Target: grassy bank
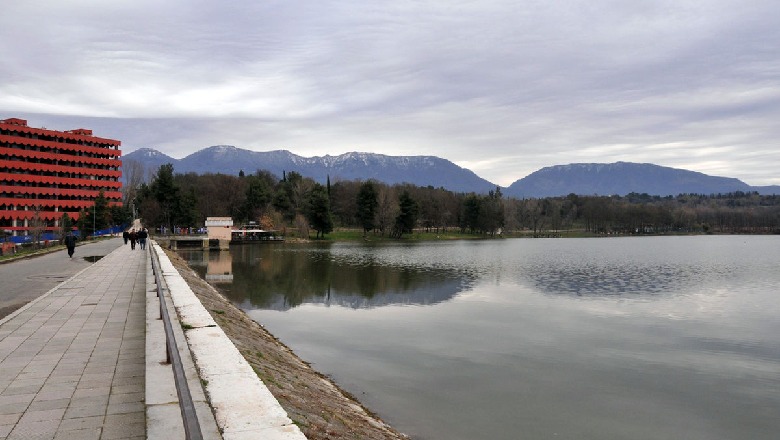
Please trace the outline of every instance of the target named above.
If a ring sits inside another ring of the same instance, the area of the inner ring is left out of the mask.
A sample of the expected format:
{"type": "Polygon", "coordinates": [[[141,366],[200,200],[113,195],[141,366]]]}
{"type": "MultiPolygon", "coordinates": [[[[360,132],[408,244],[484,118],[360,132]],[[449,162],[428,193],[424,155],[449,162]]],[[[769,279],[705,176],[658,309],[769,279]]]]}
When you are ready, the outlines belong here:
{"type": "MultiPolygon", "coordinates": [[[[478,234],[462,233],[456,230],[439,231],[439,232],[432,231],[416,230],[411,234],[405,234],[400,238],[391,237],[387,234],[383,235],[378,233],[370,232],[364,235],[363,231],[359,229],[338,228],[329,233],[324,237],[316,240],[331,241],[411,241],[458,240],[485,239],[490,237],[483,234],[478,234]]],[[[312,232],[310,239],[314,240],[314,235],[312,232]]]]}

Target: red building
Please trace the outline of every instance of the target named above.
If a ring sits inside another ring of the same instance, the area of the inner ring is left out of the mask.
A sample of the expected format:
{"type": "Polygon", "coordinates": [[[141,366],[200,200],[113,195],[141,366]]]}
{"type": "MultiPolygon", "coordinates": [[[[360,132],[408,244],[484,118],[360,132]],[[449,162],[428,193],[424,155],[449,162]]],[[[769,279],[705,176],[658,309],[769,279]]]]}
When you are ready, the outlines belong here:
{"type": "Polygon", "coordinates": [[[91,207],[102,189],[110,205],[121,205],[120,141],[93,136],[91,130],[83,129],[60,131],[27,127],[27,120],[12,118],[0,121],[0,231],[10,231],[13,236],[28,236],[33,228],[43,228],[48,232],[59,231],[61,217],[66,212],[72,220],[77,220],[81,211],[91,207]]]}

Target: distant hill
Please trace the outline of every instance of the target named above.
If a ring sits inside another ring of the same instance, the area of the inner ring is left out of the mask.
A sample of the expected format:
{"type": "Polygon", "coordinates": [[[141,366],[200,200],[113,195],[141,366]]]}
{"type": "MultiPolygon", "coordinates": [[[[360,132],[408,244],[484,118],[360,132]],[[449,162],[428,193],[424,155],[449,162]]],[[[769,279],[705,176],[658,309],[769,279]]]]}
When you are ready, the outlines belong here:
{"type": "MultiPolygon", "coordinates": [[[[154,149],[148,148],[141,148],[123,156],[122,157],[123,162],[132,161],[140,163],[147,170],[156,171],[160,166],[168,163],[175,164],[179,162],[178,160],[164,154],[154,149]]],[[[123,178],[125,177],[123,173],[123,178]]]]}
{"type": "Polygon", "coordinates": [[[623,195],[633,192],[664,196],[686,193],[707,194],[758,191],[763,194],[780,194],[780,186],[753,187],[736,178],[718,177],[692,171],[641,163],[619,162],[610,164],[590,163],[579,163],[546,167],[516,181],[506,189],[505,194],[511,197],[540,197],[563,196],[573,193],[579,195],[623,195]]]}
{"type": "Polygon", "coordinates": [[[329,175],[332,182],[339,180],[374,179],[388,184],[409,183],[419,186],[443,187],[454,192],[472,192],[485,193],[496,188],[495,184],[481,178],[471,171],[460,167],[447,160],[432,156],[388,156],[379,154],[351,152],[336,156],[327,156],[306,158],[284,150],[265,152],[258,152],[225,145],[208,147],[179,160],[171,158],[155,150],[146,148],[137,150],[124,156],[123,160],[133,160],[142,164],[148,169],[158,169],[161,164],[171,163],[177,173],[193,172],[198,173],[218,173],[236,175],[242,170],[248,175],[260,170],[268,171],[280,177],[285,172],[294,171],[321,183],[325,183],[329,175]]]}

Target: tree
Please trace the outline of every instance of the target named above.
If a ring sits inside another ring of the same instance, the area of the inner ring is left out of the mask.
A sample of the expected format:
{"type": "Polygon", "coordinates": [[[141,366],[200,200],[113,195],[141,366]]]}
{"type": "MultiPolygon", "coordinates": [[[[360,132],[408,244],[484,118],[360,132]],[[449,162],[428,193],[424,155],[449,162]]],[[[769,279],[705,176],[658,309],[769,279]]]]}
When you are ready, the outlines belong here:
{"type": "Polygon", "coordinates": [[[102,189],[95,200],[93,206],[87,208],[86,211],[82,210],[79,216],[77,224],[83,238],[87,236],[94,236],[98,230],[107,228],[110,224],[110,212],[107,200],[102,189]]]}
{"type": "Polygon", "coordinates": [[[175,183],[173,173],[173,165],[169,163],[161,165],[154,180],[150,186],[151,191],[154,198],[159,204],[162,216],[162,223],[166,225],[171,230],[175,220],[174,214],[180,197],[179,188],[175,183]]]}
{"type": "Polygon", "coordinates": [[[377,227],[382,235],[384,236],[385,231],[390,231],[393,225],[394,220],[399,210],[395,195],[394,189],[384,185],[380,187],[378,194],[378,204],[376,220],[377,220],[377,227]]]}
{"type": "Polygon", "coordinates": [[[113,205],[109,207],[109,215],[111,225],[128,224],[132,222],[132,211],[126,206],[113,205]]]}
{"type": "Polygon", "coordinates": [[[497,186],[495,191],[490,191],[487,196],[482,199],[480,206],[480,211],[478,216],[479,220],[479,228],[482,232],[493,236],[500,229],[504,227],[504,210],[501,189],[497,186]]]}
{"type": "Polygon", "coordinates": [[[123,196],[123,201],[126,206],[131,204],[137,195],[138,190],[143,182],[146,171],[144,165],[138,161],[130,160],[123,160],[122,165],[122,173],[126,183],[122,186],[123,196]]]}
{"type": "Polygon", "coordinates": [[[416,201],[411,196],[407,190],[404,190],[399,197],[399,213],[395,220],[394,231],[393,235],[398,238],[401,238],[404,233],[412,233],[419,214],[419,207],[416,201]]]}
{"type": "Polygon", "coordinates": [[[248,182],[246,193],[246,197],[243,209],[243,216],[248,220],[253,221],[257,221],[260,216],[266,209],[271,200],[271,189],[266,181],[257,175],[245,177],[248,182]]]}
{"type": "Polygon", "coordinates": [[[29,231],[34,248],[39,248],[42,236],[45,231],[46,225],[46,221],[41,215],[41,205],[37,205],[33,207],[32,206],[33,216],[29,221],[29,231]]]}
{"type": "Polygon", "coordinates": [[[312,228],[317,232],[316,237],[324,236],[333,230],[333,223],[330,208],[329,200],[326,189],[322,184],[315,183],[313,188],[310,192],[308,198],[307,217],[312,228]]]}
{"type": "Polygon", "coordinates": [[[174,205],[175,209],[174,215],[175,223],[183,227],[190,227],[195,225],[198,217],[198,214],[196,210],[197,202],[197,195],[194,188],[191,188],[187,191],[181,193],[179,198],[174,205]]]}
{"type": "Polygon", "coordinates": [[[361,185],[357,197],[357,218],[363,229],[364,236],[376,227],[376,218],[378,206],[378,196],[376,188],[372,181],[367,181],[361,185]]]}
{"type": "Polygon", "coordinates": [[[480,207],[481,203],[479,198],[474,193],[467,195],[463,203],[462,230],[468,230],[473,233],[479,229],[480,207]]]}

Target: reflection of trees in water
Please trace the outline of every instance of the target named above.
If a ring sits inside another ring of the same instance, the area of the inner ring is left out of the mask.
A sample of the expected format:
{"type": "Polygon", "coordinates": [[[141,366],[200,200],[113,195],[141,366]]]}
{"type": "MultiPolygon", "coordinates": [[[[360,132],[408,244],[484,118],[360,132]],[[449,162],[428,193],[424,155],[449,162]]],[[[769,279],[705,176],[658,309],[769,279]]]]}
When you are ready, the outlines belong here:
{"type": "Polygon", "coordinates": [[[287,309],[305,303],[315,303],[358,308],[373,307],[392,304],[433,304],[450,299],[462,290],[469,280],[462,274],[444,270],[428,271],[405,267],[391,267],[368,260],[355,264],[337,261],[327,249],[284,247],[272,245],[245,245],[231,249],[233,278],[232,284],[218,286],[232,301],[242,303],[247,301],[258,308],[287,309]]]}

